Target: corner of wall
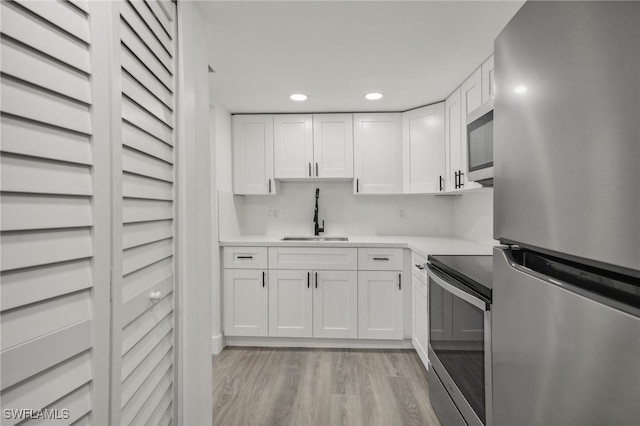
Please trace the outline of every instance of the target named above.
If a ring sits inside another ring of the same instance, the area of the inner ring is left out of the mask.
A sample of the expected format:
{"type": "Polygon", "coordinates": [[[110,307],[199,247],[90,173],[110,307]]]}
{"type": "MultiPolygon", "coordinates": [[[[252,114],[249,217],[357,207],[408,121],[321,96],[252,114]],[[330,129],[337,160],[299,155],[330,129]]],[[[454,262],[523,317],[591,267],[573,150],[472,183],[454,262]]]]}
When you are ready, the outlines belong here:
{"type": "Polygon", "coordinates": [[[465,239],[481,242],[488,242],[493,243],[493,188],[486,188],[475,192],[468,192],[463,194],[454,201],[454,236],[465,239]]]}

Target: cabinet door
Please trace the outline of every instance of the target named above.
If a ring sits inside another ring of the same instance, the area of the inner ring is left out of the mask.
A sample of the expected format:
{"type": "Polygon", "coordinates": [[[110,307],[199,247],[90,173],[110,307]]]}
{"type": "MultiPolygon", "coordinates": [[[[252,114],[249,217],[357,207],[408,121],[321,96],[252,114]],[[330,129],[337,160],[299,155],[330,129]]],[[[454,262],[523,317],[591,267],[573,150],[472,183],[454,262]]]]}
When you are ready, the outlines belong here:
{"type": "Polygon", "coordinates": [[[494,56],[489,57],[483,64],[481,68],[482,80],[482,104],[492,101],[494,97],[494,56]]]}
{"type": "MultiPolygon", "coordinates": [[[[481,188],[480,184],[468,181],[467,177],[468,173],[468,157],[467,134],[467,115],[474,111],[484,103],[483,96],[483,79],[480,67],[474,73],[461,87],[461,108],[462,114],[460,118],[460,155],[459,172],[461,172],[460,177],[458,177],[459,189],[466,189],[481,188]]],[[[455,189],[455,184],[452,188],[455,189]]]]}
{"type": "Polygon", "coordinates": [[[311,113],[301,115],[274,115],[274,176],[276,179],[299,178],[311,178],[313,170],[313,126],[311,113]]]}
{"type": "Polygon", "coordinates": [[[482,87],[481,68],[479,68],[461,85],[462,125],[466,128],[466,116],[482,105],[482,87]]]}
{"type": "Polygon", "coordinates": [[[403,308],[402,273],[395,271],[359,271],[358,276],[358,316],[359,338],[378,339],[403,339],[403,308]]]}
{"type": "Polygon", "coordinates": [[[273,115],[233,115],[233,185],[235,194],[275,194],[275,185],[273,173],[273,115]]]}
{"type": "Polygon", "coordinates": [[[314,162],[312,169],[312,176],[320,178],[353,178],[353,118],[352,114],[313,114],[313,141],[314,162]]]}
{"type": "Polygon", "coordinates": [[[434,193],[444,189],[445,165],[444,103],[439,103],[402,113],[403,163],[404,193],[434,193]]]}
{"type": "Polygon", "coordinates": [[[262,270],[234,269],[224,269],[224,326],[225,334],[231,336],[268,336],[268,291],[269,283],[266,271],[262,270]]]}
{"type": "Polygon", "coordinates": [[[281,337],[312,337],[312,331],[312,276],[312,272],[303,270],[272,270],[268,273],[270,278],[269,301],[269,335],[281,337]]]}
{"type": "Polygon", "coordinates": [[[463,169],[462,158],[463,151],[461,130],[462,122],[461,118],[462,114],[460,88],[458,88],[445,102],[445,131],[446,153],[446,179],[445,186],[447,191],[456,190],[457,174],[463,169]]]}
{"type": "Polygon", "coordinates": [[[413,327],[412,334],[413,345],[426,367],[428,361],[428,312],[427,308],[428,304],[428,294],[427,287],[415,274],[412,279],[412,299],[413,303],[412,322],[413,327]]]}
{"type": "Polygon", "coordinates": [[[402,192],[402,119],[400,113],[374,113],[370,114],[354,114],[354,192],[364,194],[389,194],[402,192]]]}
{"type": "MultiPolygon", "coordinates": [[[[462,113],[466,108],[466,102],[461,97],[462,87],[456,90],[445,102],[445,132],[446,156],[446,178],[445,185],[446,191],[456,191],[466,189],[480,188],[481,185],[467,180],[468,169],[467,162],[466,129],[466,115],[462,113]]],[[[478,100],[480,92],[478,88],[478,100]]]]}
{"type": "Polygon", "coordinates": [[[358,294],[357,271],[315,271],[313,279],[314,288],[313,303],[313,336],[328,338],[358,338],[357,322],[358,294]]]}

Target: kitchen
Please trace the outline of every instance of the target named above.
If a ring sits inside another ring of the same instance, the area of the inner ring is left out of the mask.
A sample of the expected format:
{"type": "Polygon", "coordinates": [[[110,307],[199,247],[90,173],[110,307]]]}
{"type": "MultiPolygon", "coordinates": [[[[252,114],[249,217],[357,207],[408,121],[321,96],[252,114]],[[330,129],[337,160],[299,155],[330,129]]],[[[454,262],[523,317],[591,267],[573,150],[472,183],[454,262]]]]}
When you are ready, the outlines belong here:
{"type": "Polygon", "coordinates": [[[3,169],[2,408],[73,408],[74,419],[94,424],[158,423],[211,424],[211,364],[227,347],[292,347],[320,355],[322,349],[411,353],[428,379],[429,397],[417,402],[433,408],[440,424],[636,424],[638,417],[640,334],[638,323],[639,214],[638,180],[638,5],[523,2],[401,2],[179,3],[177,16],[170,2],[58,3],[55,13],[40,4],[3,2],[3,169]],[[494,134],[493,176],[473,176],[476,159],[481,173],[488,173],[486,134],[494,134]],[[455,352],[484,357],[459,369],[447,356],[455,352]],[[72,111],[66,119],[36,108],[34,99],[72,111]],[[18,144],[46,131],[57,151],[35,144],[18,144]],[[69,77],[89,80],[90,96],[71,88],[69,77]],[[36,64],[61,81],[58,87],[27,68],[36,64]],[[40,44],[43,28],[61,39],[50,47],[40,44]],[[92,161],[77,144],[86,134],[92,144],[92,161]],[[465,388],[467,366],[481,386],[465,388]],[[47,273],[70,284],[45,287],[47,273]],[[64,53],[73,47],[88,55],[86,62],[64,53]],[[555,138],[574,140],[587,144],[544,144],[555,138]],[[365,93],[380,91],[383,99],[364,100],[365,93]],[[289,94],[307,94],[307,101],[290,101],[289,94]],[[317,56],[329,45],[333,60],[317,56]],[[93,286],[78,282],[93,273],[93,286]],[[124,143],[108,145],[108,134],[124,143]],[[518,247],[493,249],[499,242],[518,247]],[[53,175],[49,187],[36,187],[53,175]],[[50,346],[47,356],[33,356],[50,346]]]}

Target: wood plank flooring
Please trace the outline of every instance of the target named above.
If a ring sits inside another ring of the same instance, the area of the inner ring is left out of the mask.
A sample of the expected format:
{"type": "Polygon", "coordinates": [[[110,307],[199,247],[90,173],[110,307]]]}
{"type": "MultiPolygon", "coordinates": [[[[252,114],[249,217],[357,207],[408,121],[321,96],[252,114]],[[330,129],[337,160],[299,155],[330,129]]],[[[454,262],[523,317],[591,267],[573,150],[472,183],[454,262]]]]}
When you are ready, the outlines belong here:
{"type": "Polygon", "coordinates": [[[300,349],[226,347],[221,354],[213,357],[213,417],[215,426],[256,425],[292,425],[303,426],[338,425],[387,426],[402,425],[441,426],[429,402],[427,380],[428,374],[415,352],[411,350],[300,349]]]}

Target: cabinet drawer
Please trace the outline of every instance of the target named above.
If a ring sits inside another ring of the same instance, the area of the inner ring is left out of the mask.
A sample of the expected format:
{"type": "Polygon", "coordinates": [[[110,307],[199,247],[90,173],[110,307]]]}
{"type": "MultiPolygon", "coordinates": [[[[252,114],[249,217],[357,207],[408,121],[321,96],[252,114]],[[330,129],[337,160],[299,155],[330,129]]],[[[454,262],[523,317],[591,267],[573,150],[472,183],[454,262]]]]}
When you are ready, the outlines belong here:
{"type": "Polygon", "coordinates": [[[268,265],[267,256],[267,247],[224,247],[224,268],[260,269],[266,269],[268,265]]]}
{"type": "Polygon", "coordinates": [[[403,269],[403,248],[358,248],[358,270],[376,270],[399,271],[403,269]]]}
{"type": "Polygon", "coordinates": [[[301,269],[324,270],[357,270],[357,248],[338,248],[334,247],[330,248],[306,247],[269,247],[269,269],[301,269]]]}

